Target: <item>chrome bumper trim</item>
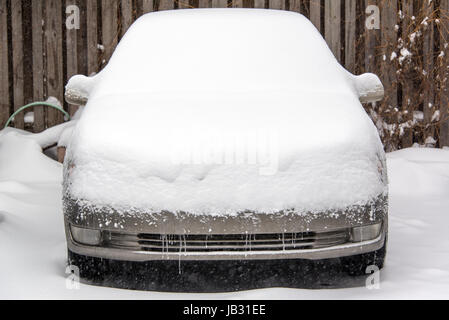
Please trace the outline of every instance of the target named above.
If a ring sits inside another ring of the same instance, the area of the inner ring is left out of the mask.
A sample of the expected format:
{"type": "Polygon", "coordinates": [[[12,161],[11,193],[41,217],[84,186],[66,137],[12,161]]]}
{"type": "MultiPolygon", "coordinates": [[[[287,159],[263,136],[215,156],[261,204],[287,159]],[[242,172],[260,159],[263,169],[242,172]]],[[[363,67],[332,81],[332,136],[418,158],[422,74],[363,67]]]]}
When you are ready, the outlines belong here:
{"type": "Polygon", "coordinates": [[[308,259],[313,260],[335,258],[366,253],[376,251],[384,246],[387,225],[384,221],[380,235],[376,239],[355,243],[349,243],[323,248],[292,250],[266,251],[223,251],[219,252],[215,251],[205,252],[157,252],[128,250],[112,248],[82,245],[74,242],[70,234],[67,234],[68,247],[72,252],[83,255],[116,260],[129,261],[176,260],[239,260],[254,260],[277,259],[308,259]]]}

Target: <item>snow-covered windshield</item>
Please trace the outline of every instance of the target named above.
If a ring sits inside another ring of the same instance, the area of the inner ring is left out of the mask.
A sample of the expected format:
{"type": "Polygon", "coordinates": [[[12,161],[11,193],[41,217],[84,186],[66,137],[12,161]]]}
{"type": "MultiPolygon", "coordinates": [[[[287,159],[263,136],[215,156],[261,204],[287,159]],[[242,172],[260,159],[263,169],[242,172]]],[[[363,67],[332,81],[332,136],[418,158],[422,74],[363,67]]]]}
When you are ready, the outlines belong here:
{"type": "Polygon", "coordinates": [[[137,20],[122,39],[102,75],[104,76],[96,89],[98,95],[144,92],[150,94],[158,92],[169,92],[174,95],[184,92],[296,92],[350,92],[350,86],[347,78],[322,37],[310,21],[303,16],[292,12],[268,10],[220,9],[208,10],[184,10],[173,12],[159,12],[146,15],[137,20]]]}

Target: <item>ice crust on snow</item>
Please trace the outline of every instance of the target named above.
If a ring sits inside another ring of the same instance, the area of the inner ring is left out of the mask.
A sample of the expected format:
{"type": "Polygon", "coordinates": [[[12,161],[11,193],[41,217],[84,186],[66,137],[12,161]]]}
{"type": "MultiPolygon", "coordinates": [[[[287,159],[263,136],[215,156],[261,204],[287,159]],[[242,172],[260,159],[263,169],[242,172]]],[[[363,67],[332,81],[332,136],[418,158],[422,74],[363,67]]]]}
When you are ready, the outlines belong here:
{"type": "Polygon", "coordinates": [[[204,9],[153,13],[142,16],[131,26],[103,71],[91,78],[79,76],[71,79],[67,88],[84,92],[90,98],[71,136],[68,150],[66,167],[73,164],[66,190],[72,196],[102,206],[126,209],[132,207],[158,212],[164,210],[206,214],[228,214],[247,210],[266,213],[289,209],[299,212],[342,208],[359,203],[365,203],[386,191],[385,179],[381,179],[379,173],[386,159],[376,129],[359,102],[359,96],[379,83],[375,75],[354,76],[341,67],[312,23],[300,14],[279,11],[232,9],[204,9]],[[179,59],[179,51],[183,51],[183,59],[179,59]]]}

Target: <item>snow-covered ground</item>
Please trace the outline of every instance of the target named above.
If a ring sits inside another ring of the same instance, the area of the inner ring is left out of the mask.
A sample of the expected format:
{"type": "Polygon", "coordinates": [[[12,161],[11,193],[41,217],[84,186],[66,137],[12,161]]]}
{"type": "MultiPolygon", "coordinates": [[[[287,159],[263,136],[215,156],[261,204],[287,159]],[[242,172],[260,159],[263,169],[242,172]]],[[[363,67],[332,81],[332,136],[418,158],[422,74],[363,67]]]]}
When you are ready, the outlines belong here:
{"type": "Polygon", "coordinates": [[[318,290],[276,288],[219,294],[179,294],[132,291],[83,285],[78,289],[67,289],[66,284],[65,264],[66,248],[61,203],[61,188],[62,166],[41,153],[39,145],[32,136],[16,130],[0,131],[0,298],[73,299],[293,299],[344,299],[449,298],[449,150],[414,148],[388,154],[388,169],[390,181],[390,209],[389,242],[386,266],[381,273],[380,289],[353,288],[318,290]]]}

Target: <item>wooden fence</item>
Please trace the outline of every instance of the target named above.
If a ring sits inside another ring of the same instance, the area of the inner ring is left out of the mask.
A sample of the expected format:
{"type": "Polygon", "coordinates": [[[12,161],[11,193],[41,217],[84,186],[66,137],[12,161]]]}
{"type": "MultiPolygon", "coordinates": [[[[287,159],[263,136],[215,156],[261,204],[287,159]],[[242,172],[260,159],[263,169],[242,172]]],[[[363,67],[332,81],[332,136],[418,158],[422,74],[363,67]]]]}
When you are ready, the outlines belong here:
{"type": "MultiPolygon", "coordinates": [[[[448,20],[449,0],[420,1],[404,0],[194,0],[187,1],[157,0],[0,0],[0,126],[2,127],[11,114],[26,103],[45,100],[51,96],[62,102],[65,82],[74,74],[91,74],[99,71],[106,64],[116,45],[132,22],[144,13],[152,11],[200,7],[248,7],[278,9],[300,12],[309,18],[321,32],[337,58],[348,70],[355,73],[374,72],[380,76],[387,90],[385,100],[376,106],[365,106],[375,122],[388,149],[407,147],[416,142],[438,146],[449,145],[448,94],[448,20]],[[66,19],[74,13],[72,5],[79,7],[80,27],[73,29],[66,28],[66,19]],[[379,28],[376,28],[376,8],[379,8],[379,28]]],[[[25,123],[23,112],[15,117],[13,125],[18,128],[24,128],[37,132],[64,121],[59,111],[48,108],[34,107],[34,123],[25,123]]],[[[63,107],[73,114],[76,108],[65,103],[63,107]]]]}

